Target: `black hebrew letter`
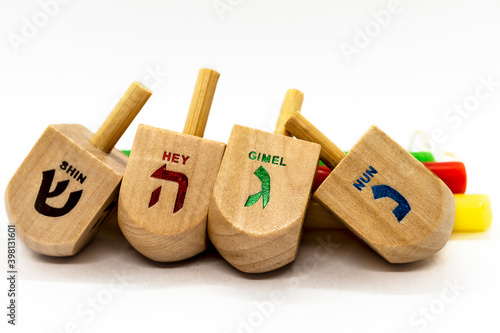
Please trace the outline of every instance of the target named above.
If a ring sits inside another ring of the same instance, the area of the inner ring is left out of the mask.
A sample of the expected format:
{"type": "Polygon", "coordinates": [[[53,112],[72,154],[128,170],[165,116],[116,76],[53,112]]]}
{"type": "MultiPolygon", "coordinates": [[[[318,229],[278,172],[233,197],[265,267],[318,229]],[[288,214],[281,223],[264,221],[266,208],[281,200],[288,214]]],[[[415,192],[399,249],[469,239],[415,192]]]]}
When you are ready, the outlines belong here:
{"type": "Polygon", "coordinates": [[[77,204],[82,194],[83,190],[72,192],[70,194],[67,203],[61,208],[56,208],[49,205],[45,202],[49,198],[56,197],[62,194],[68,186],[69,180],[58,182],[55,189],[51,192],[50,191],[55,172],[55,169],[43,172],[43,179],[35,203],[35,208],[40,214],[51,217],[58,217],[63,216],[70,212],[77,204]]]}

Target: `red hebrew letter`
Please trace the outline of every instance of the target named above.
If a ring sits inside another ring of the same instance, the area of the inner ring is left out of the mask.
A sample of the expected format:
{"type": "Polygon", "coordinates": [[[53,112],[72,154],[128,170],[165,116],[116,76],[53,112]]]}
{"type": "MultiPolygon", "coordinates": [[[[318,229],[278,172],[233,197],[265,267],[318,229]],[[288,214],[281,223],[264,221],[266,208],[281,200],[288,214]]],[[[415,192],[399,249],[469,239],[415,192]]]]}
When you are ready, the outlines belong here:
{"type": "MultiPolygon", "coordinates": [[[[153,173],[151,177],[164,180],[176,182],[178,183],[178,190],[174,208],[173,213],[175,213],[180,210],[183,206],[187,190],[188,184],[188,179],[186,175],[182,173],[166,170],[166,164],[165,164],[153,173]]],[[[160,195],[162,186],[160,186],[152,192],[148,208],[154,206],[159,200],[160,195]]]]}

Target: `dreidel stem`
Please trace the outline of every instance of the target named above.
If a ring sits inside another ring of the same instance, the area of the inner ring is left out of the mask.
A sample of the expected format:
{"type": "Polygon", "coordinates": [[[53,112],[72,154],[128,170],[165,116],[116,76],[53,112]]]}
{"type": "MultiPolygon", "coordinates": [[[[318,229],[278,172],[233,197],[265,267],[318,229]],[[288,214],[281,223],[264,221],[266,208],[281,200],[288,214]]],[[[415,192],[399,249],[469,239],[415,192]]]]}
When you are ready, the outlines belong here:
{"type": "Polygon", "coordinates": [[[274,134],[289,136],[291,136],[290,132],[286,131],[285,125],[286,121],[296,112],[300,112],[303,103],[304,95],[302,92],[296,89],[289,89],[286,93],[279,116],[277,122],[274,134]]]}
{"type": "Polygon", "coordinates": [[[333,170],[347,154],[343,151],[331,141],[323,134],[299,112],[295,112],[288,120],[285,125],[286,130],[299,139],[320,144],[321,148],[320,158],[323,163],[333,170]]]}
{"type": "Polygon", "coordinates": [[[90,141],[95,147],[100,149],[106,153],[110,153],[118,141],[152,94],[152,92],[146,87],[138,82],[134,81],[130,86],[101,126],[93,136],[90,141]]]}
{"type": "Polygon", "coordinates": [[[190,107],[183,132],[185,134],[201,137],[203,137],[215,91],[220,74],[214,70],[203,68],[199,72],[190,107]]]}

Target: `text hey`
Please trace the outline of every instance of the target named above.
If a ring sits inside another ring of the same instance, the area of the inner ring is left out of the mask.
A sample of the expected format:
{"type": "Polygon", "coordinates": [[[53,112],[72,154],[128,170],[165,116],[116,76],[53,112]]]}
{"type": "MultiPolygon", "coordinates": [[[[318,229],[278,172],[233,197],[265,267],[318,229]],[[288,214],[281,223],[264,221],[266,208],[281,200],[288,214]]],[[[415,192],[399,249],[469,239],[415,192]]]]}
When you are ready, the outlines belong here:
{"type": "Polygon", "coordinates": [[[188,160],[191,157],[180,154],[168,152],[164,151],[163,158],[163,160],[174,163],[182,163],[182,165],[185,165],[188,160]]]}

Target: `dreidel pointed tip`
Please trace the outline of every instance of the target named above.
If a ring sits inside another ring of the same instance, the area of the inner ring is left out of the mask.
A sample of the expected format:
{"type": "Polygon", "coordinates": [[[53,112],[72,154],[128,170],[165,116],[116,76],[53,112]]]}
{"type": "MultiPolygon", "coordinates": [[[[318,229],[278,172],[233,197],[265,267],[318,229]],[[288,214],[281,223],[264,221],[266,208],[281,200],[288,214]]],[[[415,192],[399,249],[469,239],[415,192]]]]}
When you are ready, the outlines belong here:
{"type": "Polygon", "coordinates": [[[156,224],[151,224],[147,216],[141,216],[137,214],[137,209],[129,210],[130,204],[130,195],[120,195],[118,204],[120,208],[118,211],[118,224],[124,235],[131,245],[143,255],[152,260],[159,262],[174,262],[184,260],[202,252],[207,248],[206,225],[206,216],[190,218],[189,221],[177,220],[181,222],[190,222],[190,226],[167,232],[156,224]]]}
{"type": "Polygon", "coordinates": [[[385,240],[387,241],[376,243],[372,243],[372,248],[389,262],[394,264],[415,262],[429,257],[441,250],[446,244],[451,236],[455,220],[455,198],[447,186],[440,182],[434,186],[439,187],[441,192],[441,208],[440,212],[436,212],[431,219],[422,216],[412,219],[410,223],[416,224],[420,226],[411,239],[385,240]]]}

